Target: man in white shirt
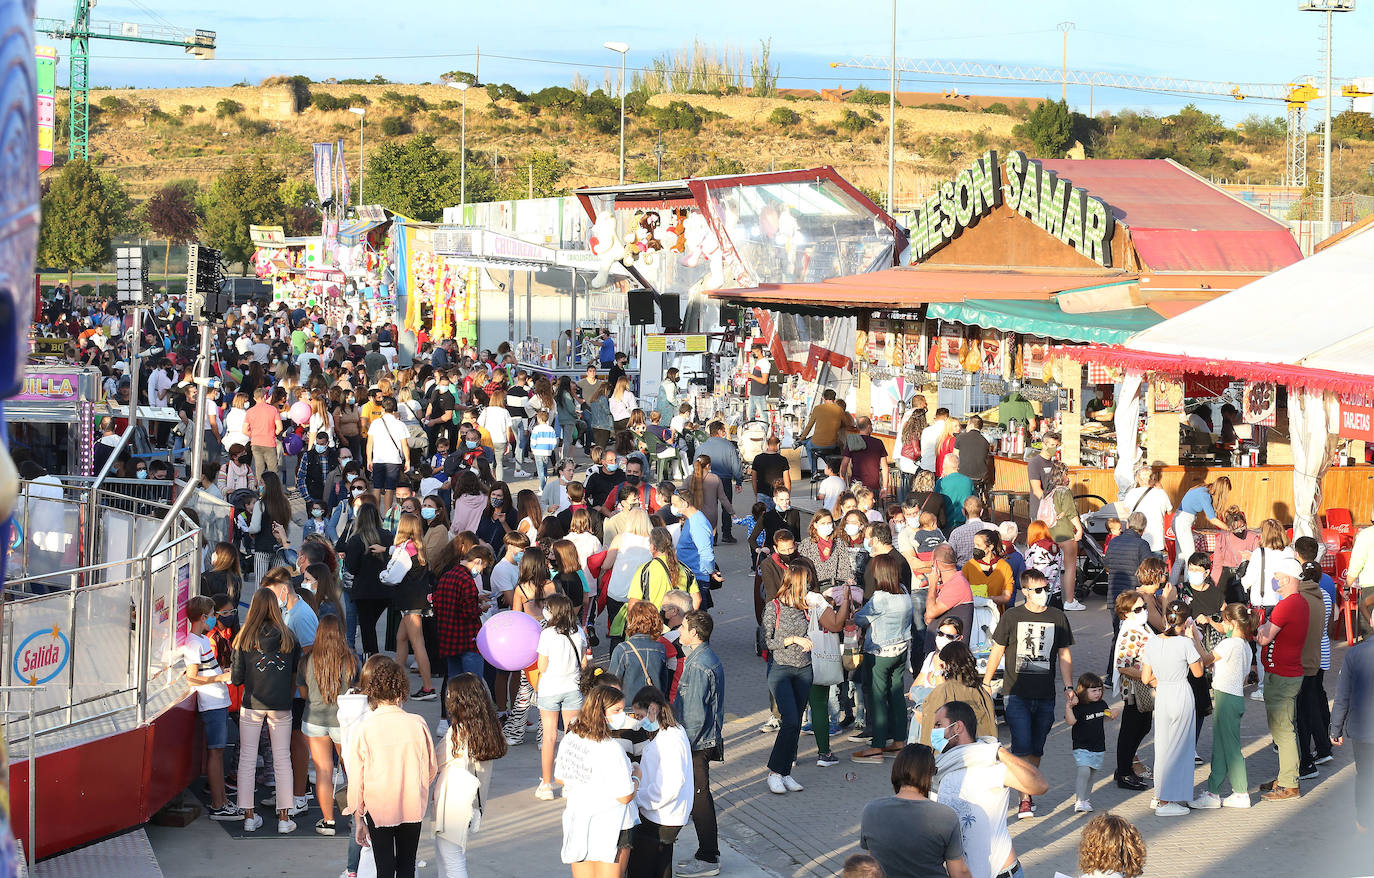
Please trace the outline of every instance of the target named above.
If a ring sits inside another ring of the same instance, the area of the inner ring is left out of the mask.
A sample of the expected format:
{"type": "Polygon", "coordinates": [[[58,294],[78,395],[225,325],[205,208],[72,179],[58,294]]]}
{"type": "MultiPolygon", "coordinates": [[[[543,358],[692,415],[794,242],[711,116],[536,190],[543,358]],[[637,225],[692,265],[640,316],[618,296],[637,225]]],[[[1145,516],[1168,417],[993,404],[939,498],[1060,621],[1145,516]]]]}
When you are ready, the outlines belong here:
{"type": "Polygon", "coordinates": [[[845,491],[847,486],[843,478],[837,474],[838,457],[828,457],[823,459],[823,464],[825,477],[817,488],[816,496],[821,508],[830,509],[839,495],[845,491]]]}
{"type": "Polygon", "coordinates": [[[207,750],[206,773],[211,795],[210,818],[216,820],[243,820],[244,812],[227,799],[224,774],[223,752],[227,744],[227,714],[231,702],[226,684],[231,675],[219,665],[213,642],[205,635],[216,623],[213,599],[199,594],[187,601],[186,610],[190,630],[180,652],[186,668],[186,677],[197,697],[198,712],[204,726],[205,744],[207,750]]]}
{"type": "Polygon", "coordinates": [[[396,416],[396,400],[394,396],[382,399],[383,413],[369,425],[366,451],[369,471],[372,475],[373,487],[379,494],[380,507],[389,509],[402,474],[410,469],[410,453],[407,429],[396,416]]]}
{"type": "Polygon", "coordinates": [[[946,426],[945,422],[950,416],[949,409],[941,407],[937,409],[934,418],[923,430],[920,436],[920,468],[928,472],[936,473],[936,459],[940,442],[945,432],[946,426]]]}
{"type": "Polygon", "coordinates": [[[153,407],[164,408],[168,406],[168,392],[173,385],[172,367],[166,358],[161,358],[149,376],[148,385],[148,404],[153,407]]]}

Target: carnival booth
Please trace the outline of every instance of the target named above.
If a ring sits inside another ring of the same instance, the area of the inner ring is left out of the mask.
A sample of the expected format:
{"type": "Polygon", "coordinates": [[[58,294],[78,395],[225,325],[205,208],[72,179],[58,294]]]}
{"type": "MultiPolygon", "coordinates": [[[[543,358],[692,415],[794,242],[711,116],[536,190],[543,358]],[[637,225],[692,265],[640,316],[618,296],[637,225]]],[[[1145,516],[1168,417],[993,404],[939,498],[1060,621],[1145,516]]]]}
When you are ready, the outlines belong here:
{"type": "Polygon", "coordinates": [[[273,285],[273,301],[308,307],[324,306],[330,318],[341,320],[343,313],[332,313],[366,304],[388,308],[391,303],[384,280],[387,264],[387,236],[391,222],[390,215],[379,205],[361,205],[356,210],[356,217],[340,224],[331,220],[324,221],[321,236],[286,237],[281,226],[250,226],[250,237],[256,248],[253,260],[254,274],[273,285]]]}
{"type": "MultiPolygon", "coordinates": [[[[1120,374],[1106,367],[1083,368],[1060,352],[1062,346],[1123,343],[1136,333],[1299,260],[1299,251],[1287,228],[1171,161],[1032,160],[1015,151],[1003,158],[990,150],[936,190],[916,213],[906,265],[896,269],[808,284],[783,283],[712,292],[722,302],[808,315],[856,315],[854,410],[871,416],[890,442],[917,392],[926,397],[930,409],[947,406],[955,416],[982,412],[1002,455],[996,463],[996,488],[1003,500],[1024,498],[1028,490],[1024,455],[1036,445],[1036,433],[1054,425],[1064,434],[1063,460],[1074,467],[1111,469],[1118,462],[1111,403],[1120,374]]],[[[818,358],[849,355],[850,351],[818,352],[818,358]]]]}
{"type": "Polygon", "coordinates": [[[12,452],[22,450],[51,473],[91,476],[94,460],[95,418],[101,379],[100,370],[91,368],[31,365],[24,367],[20,391],[5,402],[7,446],[12,452]]]}
{"type": "Polygon", "coordinates": [[[774,395],[784,400],[810,398],[798,384],[803,373],[815,380],[812,342],[831,337],[836,348],[842,347],[843,323],[795,313],[747,314],[709,299],[709,291],[781,283],[806,283],[892,267],[907,238],[894,220],[829,166],[811,169],[578,189],[575,193],[593,224],[588,243],[600,266],[592,288],[607,286],[613,269],[624,268],[629,277],[618,284],[631,303],[632,322],[645,328],[645,384],[639,397],[652,399],[664,369],[673,364],[711,390],[712,409],[722,408],[725,388],[743,385],[736,368],[742,346],[753,336],[768,347],[782,376],[797,376],[790,387],[775,389],[774,395]]]}
{"type": "MultiPolygon", "coordinates": [[[[1163,466],[1164,486],[1175,499],[1186,489],[1224,474],[1232,480],[1232,498],[1253,522],[1271,517],[1292,525],[1295,534],[1320,536],[1335,548],[1348,547],[1351,523],[1368,521],[1374,508],[1374,468],[1365,464],[1374,434],[1374,314],[1368,300],[1374,269],[1374,225],[1367,221],[1332,240],[1311,257],[1140,333],[1121,345],[1091,345],[1058,351],[1064,360],[1122,372],[1118,411],[1143,409],[1149,424],[1138,459],[1163,466]],[[1188,445],[1180,445],[1177,421],[1191,404],[1190,420],[1204,417],[1197,407],[1214,408],[1219,395],[1230,399],[1237,411],[1230,426],[1241,464],[1256,460],[1266,465],[1234,467],[1223,456],[1211,461],[1190,460],[1188,445]],[[1341,533],[1323,533],[1323,521],[1341,533]]],[[[1118,484],[1127,479],[1124,459],[1115,476],[1118,484]]]]}

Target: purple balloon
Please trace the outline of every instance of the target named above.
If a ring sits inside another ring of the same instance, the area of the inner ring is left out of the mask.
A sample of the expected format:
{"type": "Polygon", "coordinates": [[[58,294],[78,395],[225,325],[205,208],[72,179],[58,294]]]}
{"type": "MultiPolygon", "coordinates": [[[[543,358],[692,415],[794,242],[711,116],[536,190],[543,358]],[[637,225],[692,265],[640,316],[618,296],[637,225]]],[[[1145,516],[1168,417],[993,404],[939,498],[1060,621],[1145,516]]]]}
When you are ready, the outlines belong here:
{"type": "Polygon", "coordinates": [[[537,657],[537,648],[541,627],[535,619],[526,613],[508,610],[499,613],[487,620],[480,628],[476,641],[479,652],[489,663],[500,670],[513,671],[525,669],[534,663],[537,657]]]}

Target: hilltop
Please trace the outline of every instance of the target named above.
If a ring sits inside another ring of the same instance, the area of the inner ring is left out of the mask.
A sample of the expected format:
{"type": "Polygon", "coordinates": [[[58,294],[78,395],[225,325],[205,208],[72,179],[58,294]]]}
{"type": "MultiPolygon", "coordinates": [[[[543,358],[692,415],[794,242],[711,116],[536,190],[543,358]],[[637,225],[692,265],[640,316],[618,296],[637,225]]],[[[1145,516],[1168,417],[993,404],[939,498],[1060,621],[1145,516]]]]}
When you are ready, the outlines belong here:
{"type": "MultiPolygon", "coordinates": [[[[359,124],[348,106],[366,106],[365,148],[369,157],[380,144],[422,133],[433,135],[443,148],[458,151],[460,133],[460,93],[444,84],[324,84],[294,78],[230,87],[93,90],[92,154],[96,163],[120,179],[136,201],[170,180],[196,180],[202,187],[241,156],[261,155],[290,179],[309,179],[311,142],[344,139],[349,170],[357,177],[359,124]]],[[[887,178],[886,94],[858,91],[777,96],[632,93],[627,129],[627,178],[652,181],[658,173],[655,149],[661,136],[663,178],[829,164],[866,192],[881,194],[887,178]]],[[[514,192],[533,151],[550,152],[567,165],[560,188],[615,182],[618,164],[618,102],[601,93],[555,88],[524,96],[507,85],[467,90],[467,141],[470,162],[488,163],[514,192]]],[[[1255,116],[1238,132],[1215,117],[1191,108],[1164,118],[1128,113],[1073,117],[1075,152],[1106,157],[1173,157],[1205,176],[1278,183],[1283,163],[1282,124],[1255,116]]],[[[982,150],[1020,148],[1038,155],[1037,143],[1021,125],[1035,109],[1029,102],[963,100],[898,107],[897,203],[907,206],[982,150]]],[[[1372,191],[1366,170],[1374,156],[1374,143],[1346,137],[1335,176],[1338,191],[1372,191]]],[[[1314,136],[1310,148],[1313,180],[1318,177],[1319,147],[1314,136]]],[[[66,93],[58,95],[59,126],[65,126],[66,93]]]]}

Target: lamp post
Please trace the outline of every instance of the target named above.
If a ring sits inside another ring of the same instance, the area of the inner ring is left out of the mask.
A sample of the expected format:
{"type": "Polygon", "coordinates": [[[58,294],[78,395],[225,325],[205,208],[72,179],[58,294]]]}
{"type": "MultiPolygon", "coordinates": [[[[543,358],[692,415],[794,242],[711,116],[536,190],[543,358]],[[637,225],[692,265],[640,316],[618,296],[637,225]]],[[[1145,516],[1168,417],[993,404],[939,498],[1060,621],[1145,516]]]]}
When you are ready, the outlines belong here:
{"type": "Polygon", "coordinates": [[[362,107],[350,107],[348,111],[358,116],[360,120],[360,144],[359,173],[360,177],[358,191],[358,203],[360,207],[364,203],[364,146],[363,139],[364,135],[363,130],[366,113],[366,109],[362,107]]]}
{"type": "Polygon", "coordinates": [[[1323,187],[1322,204],[1323,240],[1331,234],[1331,135],[1333,90],[1332,92],[1333,12],[1354,12],[1355,0],[1307,0],[1299,5],[1299,11],[1325,12],[1325,113],[1323,129],[1323,187]]]}
{"type": "Polygon", "coordinates": [[[625,181],[625,112],[626,90],[626,57],[630,47],[624,42],[607,41],[603,44],[604,48],[620,54],[621,60],[620,95],[621,101],[620,124],[619,175],[619,183],[623,185],[625,181]]]}
{"type": "Polygon", "coordinates": [[[461,93],[460,130],[460,208],[465,208],[466,131],[466,92],[470,85],[466,81],[448,82],[449,87],[458,89],[461,93]]]}
{"type": "Polygon", "coordinates": [[[886,208],[889,215],[894,214],[895,202],[895,128],[897,44],[897,0],[892,0],[891,59],[890,76],[889,124],[888,141],[888,187],[886,208]]]}

